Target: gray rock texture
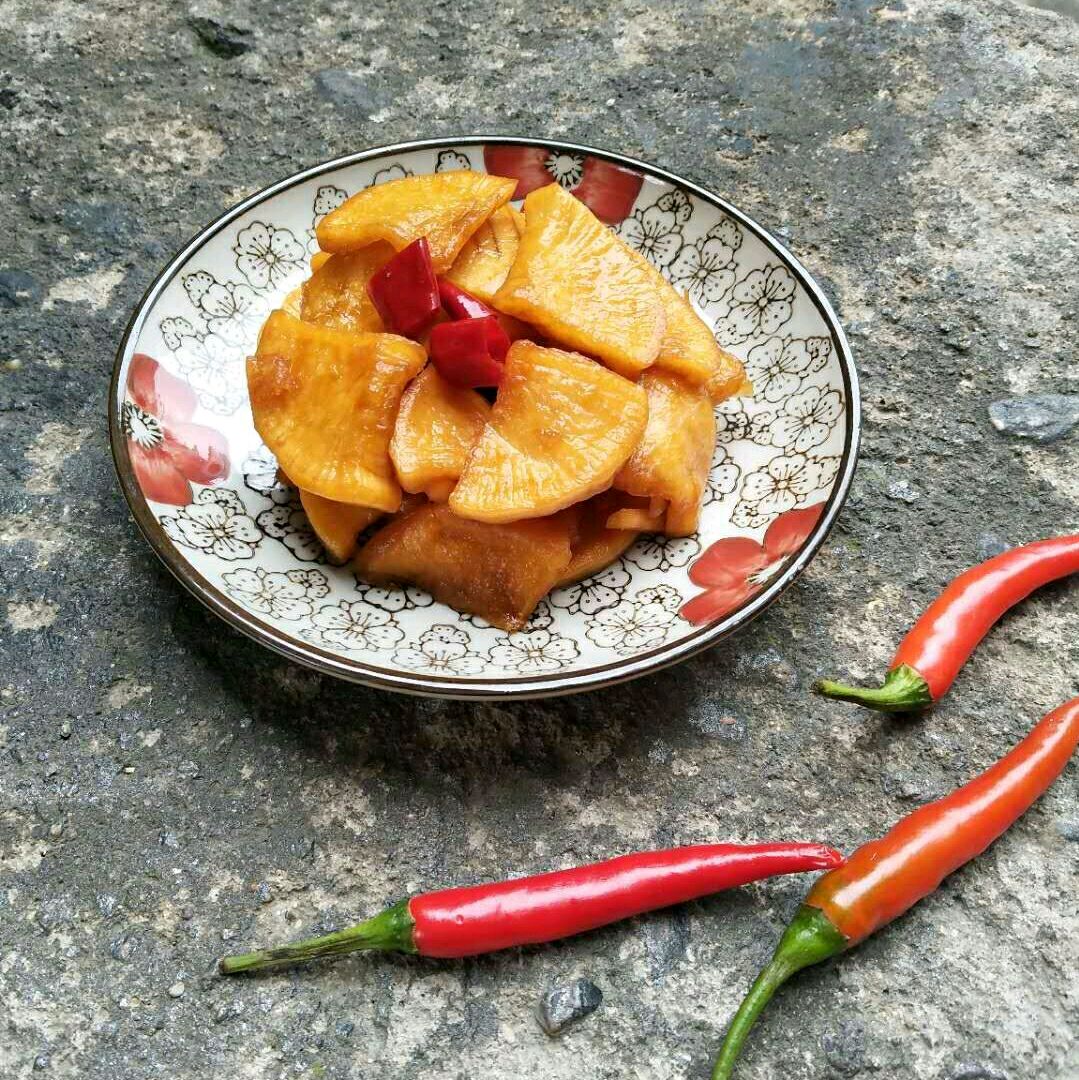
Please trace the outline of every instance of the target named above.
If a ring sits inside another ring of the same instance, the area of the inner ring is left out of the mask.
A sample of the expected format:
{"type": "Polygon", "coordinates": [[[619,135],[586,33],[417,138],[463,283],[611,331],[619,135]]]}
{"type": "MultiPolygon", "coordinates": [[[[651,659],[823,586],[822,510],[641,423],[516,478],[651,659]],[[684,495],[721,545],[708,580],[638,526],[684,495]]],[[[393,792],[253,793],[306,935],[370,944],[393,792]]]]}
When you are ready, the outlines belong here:
{"type": "MultiPolygon", "coordinates": [[[[584,0],[556,5],[402,1],[182,4],[153,0],[6,0],[0,25],[0,447],[0,1076],[193,1079],[703,1078],[736,1003],[807,887],[800,879],[765,884],[554,945],[459,963],[364,957],[265,978],[222,980],[212,970],[221,951],[340,926],[413,890],[574,863],[644,846],[714,839],[821,838],[849,848],[995,759],[1042,713],[1079,690],[1079,588],[1061,584],[1023,604],[979,650],[944,704],[919,721],[881,718],[808,696],[816,676],[877,677],[904,628],[947,579],[991,548],[1079,528],[1079,437],[1043,445],[995,432],[987,406],[1005,397],[1079,391],[1079,229],[1079,24],[1065,16],[999,0],[584,0]],[[486,131],[567,137],[644,156],[718,190],[778,232],[821,279],[849,328],[864,380],[866,430],[861,467],[839,528],[799,584],[745,633],[689,663],[620,689],[552,702],[491,706],[416,701],[341,684],[291,665],[237,636],[185,595],[140,540],[118,492],[107,446],[104,401],[114,350],[130,312],[166,255],[235,200],[294,170],[347,151],[413,137],[486,131]],[[535,1002],[548,986],[584,975],[604,988],[604,1008],[554,1041],[535,1024],[535,1002]]],[[[1079,1075],[1079,769],[1074,766],[1016,829],[896,925],[841,960],[803,974],[767,1015],[743,1060],[742,1079],[1073,1080],[1079,1075]]]]}

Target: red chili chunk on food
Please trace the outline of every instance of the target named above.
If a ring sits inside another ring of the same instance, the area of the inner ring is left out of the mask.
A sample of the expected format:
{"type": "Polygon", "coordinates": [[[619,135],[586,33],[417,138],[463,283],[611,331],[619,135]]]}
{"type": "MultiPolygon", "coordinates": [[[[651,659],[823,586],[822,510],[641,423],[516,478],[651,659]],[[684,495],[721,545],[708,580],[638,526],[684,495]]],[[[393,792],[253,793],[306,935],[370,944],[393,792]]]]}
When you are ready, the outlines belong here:
{"type": "Polygon", "coordinates": [[[439,324],[432,329],[429,341],[429,354],[439,373],[448,381],[458,386],[472,388],[497,386],[501,380],[504,359],[509,347],[509,339],[497,318],[493,315],[477,318],[469,318],[439,324]]]}
{"type": "Polygon", "coordinates": [[[388,331],[415,339],[430,326],[441,308],[438,285],[426,237],[421,237],[400,251],[372,276],[367,285],[368,293],[388,331]]]}
{"type": "Polygon", "coordinates": [[[482,318],[489,316],[495,316],[496,312],[488,305],[445,278],[440,278],[438,282],[439,296],[443,307],[448,315],[454,320],[482,318]]]}

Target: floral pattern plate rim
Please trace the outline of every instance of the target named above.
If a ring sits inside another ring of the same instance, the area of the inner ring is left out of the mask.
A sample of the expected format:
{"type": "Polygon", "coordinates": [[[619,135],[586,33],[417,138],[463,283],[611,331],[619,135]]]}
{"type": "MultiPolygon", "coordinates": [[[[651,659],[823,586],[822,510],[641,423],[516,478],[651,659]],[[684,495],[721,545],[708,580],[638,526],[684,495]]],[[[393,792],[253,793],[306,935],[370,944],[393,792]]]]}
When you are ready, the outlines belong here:
{"type": "Polygon", "coordinates": [[[187,589],[232,626],[294,661],[349,680],[407,693],[467,699],[553,696],[616,684],[687,658],[748,624],[787,589],[818,551],[842,508],[856,465],[860,430],[858,377],[842,327],[817,283],[777,239],[726,200],[676,174],[621,154],[556,140],[502,135],[416,141],[375,148],[322,163],[273,184],[233,207],[193,238],[156,277],[133,314],[116,355],[109,402],[110,439],[121,486],[137,523],[156,554],[187,589]],[[253,434],[242,364],[267,313],[306,275],[316,221],[355,189],[416,172],[482,167],[520,177],[519,193],[552,179],[572,191],[686,293],[723,342],[745,360],[757,390],[752,401],[724,403],[717,415],[719,436],[700,535],[680,541],[645,536],[607,571],[544,600],[526,630],[510,636],[443,606],[417,590],[376,590],[326,562],[293,493],[278,482],[273,458],[253,434]]]}

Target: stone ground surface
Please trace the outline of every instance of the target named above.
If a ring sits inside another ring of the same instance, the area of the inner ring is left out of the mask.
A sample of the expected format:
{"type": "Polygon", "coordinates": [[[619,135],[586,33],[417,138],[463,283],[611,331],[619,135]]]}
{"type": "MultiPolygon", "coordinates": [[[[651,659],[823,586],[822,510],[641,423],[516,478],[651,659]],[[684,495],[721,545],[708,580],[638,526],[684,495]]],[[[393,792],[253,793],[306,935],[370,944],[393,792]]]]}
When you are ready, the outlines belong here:
{"type": "MultiPolygon", "coordinates": [[[[919,722],[882,719],[809,697],[810,680],[827,672],[869,678],[883,669],[899,633],[952,573],[1004,545],[1079,528],[1079,435],[1044,444],[993,429],[987,407],[999,398],[1077,393],[1079,24],[1064,16],[996,0],[581,1],[556,5],[423,2],[189,4],[8,0],[0,1],[0,308],[0,1072],[4,1077],[167,1078],[702,1078],[738,998],[805,891],[801,880],[756,887],[560,944],[461,963],[362,958],[270,978],[226,982],[211,972],[225,949],[340,925],[412,890],[571,863],[643,846],[724,838],[815,837],[851,847],[996,758],[1045,710],[1079,690],[1079,588],[1050,587],[1008,619],[976,655],[945,704],[919,722]],[[294,170],[347,151],[412,137],[485,131],[563,136],[644,156],[718,190],[780,233],[823,282],[849,328],[863,377],[866,428],[861,466],[840,527],[799,585],[743,635],[672,671],[593,696],[501,707],[422,702],[338,684],[276,658],[221,625],[172,581],[137,534],[118,492],[107,447],[104,402],[114,351],[128,315],[166,255],[235,200],[294,170]],[[534,1017],[542,993],[584,976],[601,988],[603,1005],[557,1040],[546,1037],[534,1017]]],[[[841,961],[805,974],[771,1011],[744,1059],[743,1080],[1074,1080],[1079,1074],[1079,770],[1075,766],[1010,834],[897,925],[841,961]]]]}

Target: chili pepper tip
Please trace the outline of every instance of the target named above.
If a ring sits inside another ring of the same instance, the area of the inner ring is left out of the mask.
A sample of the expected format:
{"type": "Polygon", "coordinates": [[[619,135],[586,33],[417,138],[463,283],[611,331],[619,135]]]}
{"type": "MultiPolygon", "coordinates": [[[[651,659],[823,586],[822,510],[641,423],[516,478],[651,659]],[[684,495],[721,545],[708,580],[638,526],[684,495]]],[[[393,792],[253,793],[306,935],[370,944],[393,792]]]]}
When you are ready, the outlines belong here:
{"type": "Polygon", "coordinates": [[[813,684],[813,692],[833,699],[851,702],[883,712],[909,712],[921,710],[932,704],[933,699],[926,681],[916,670],[905,664],[896,667],[889,671],[882,686],[878,688],[867,688],[851,686],[829,680],[820,680],[813,684]]]}

